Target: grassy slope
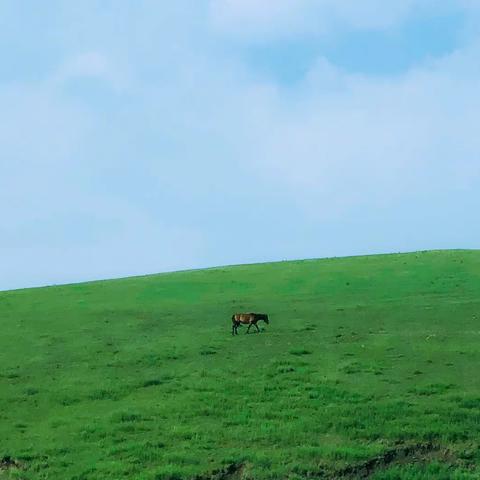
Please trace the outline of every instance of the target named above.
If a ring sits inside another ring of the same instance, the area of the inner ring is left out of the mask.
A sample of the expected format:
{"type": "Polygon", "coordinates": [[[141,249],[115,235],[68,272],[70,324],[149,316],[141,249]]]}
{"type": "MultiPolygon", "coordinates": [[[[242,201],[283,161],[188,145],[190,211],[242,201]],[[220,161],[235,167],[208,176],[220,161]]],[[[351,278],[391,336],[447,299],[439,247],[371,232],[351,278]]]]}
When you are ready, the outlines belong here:
{"type": "Polygon", "coordinates": [[[480,465],[480,252],[452,251],[250,265],[0,293],[0,459],[7,454],[21,460],[26,470],[9,472],[16,478],[41,479],[177,479],[212,471],[233,462],[245,462],[244,476],[256,478],[299,478],[369,459],[397,444],[430,442],[449,449],[445,466],[432,457],[423,463],[393,465],[373,474],[371,478],[480,478],[475,462],[480,465]],[[272,321],[262,334],[230,336],[230,318],[233,311],[268,311],[272,321]]]}

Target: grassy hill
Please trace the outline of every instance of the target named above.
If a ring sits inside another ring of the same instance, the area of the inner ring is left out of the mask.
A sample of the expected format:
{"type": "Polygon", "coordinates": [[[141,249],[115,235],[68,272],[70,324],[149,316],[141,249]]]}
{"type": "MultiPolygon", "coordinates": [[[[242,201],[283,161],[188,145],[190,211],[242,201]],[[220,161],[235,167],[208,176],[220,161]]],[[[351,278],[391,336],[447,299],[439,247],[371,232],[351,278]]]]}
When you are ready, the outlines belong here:
{"type": "Polygon", "coordinates": [[[387,479],[480,479],[480,251],[440,251],[431,252],[239,266],[0,293],[0,478],[45,479],[142,479],[173,480],[196,477],[204,479],[287,479],[356,478],[387,479]],[[237,311],[267,311],[271,321],[260,334],[231,336],[231,314],[237,311]]]}

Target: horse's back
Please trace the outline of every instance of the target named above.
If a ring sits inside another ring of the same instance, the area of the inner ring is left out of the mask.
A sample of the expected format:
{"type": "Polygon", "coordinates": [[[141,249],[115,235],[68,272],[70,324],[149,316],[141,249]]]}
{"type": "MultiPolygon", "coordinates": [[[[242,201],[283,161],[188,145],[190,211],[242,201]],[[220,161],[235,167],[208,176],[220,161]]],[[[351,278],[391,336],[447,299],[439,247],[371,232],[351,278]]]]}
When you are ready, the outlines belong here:
{"type": "Polygon", "coordinates": [[[234,314],[232,317],[232,321],[236,322],[245,323],[251,323],[255,317],[256,316],[252,313],[237,313],[239,314],[234,314]]]}

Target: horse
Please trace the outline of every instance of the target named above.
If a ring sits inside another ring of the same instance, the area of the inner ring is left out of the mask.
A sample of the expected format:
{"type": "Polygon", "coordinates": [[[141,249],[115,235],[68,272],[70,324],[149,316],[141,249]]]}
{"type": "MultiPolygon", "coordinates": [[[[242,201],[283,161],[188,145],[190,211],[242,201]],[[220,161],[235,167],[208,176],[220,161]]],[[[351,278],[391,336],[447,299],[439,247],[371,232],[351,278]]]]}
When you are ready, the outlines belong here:
{"type": "Polygon", "coordinates": [[[258,321],[263,320],[267,324],[269,324],[269,319],[267,314],[255,313],[240,313],[232,315],[232,335],[238,334],[237,330],[239,325],[245,324],[249,324],[246,334],[248,334],[252,325],[256,326],[257,332],[261,332],[257,324],[258,321]]]}

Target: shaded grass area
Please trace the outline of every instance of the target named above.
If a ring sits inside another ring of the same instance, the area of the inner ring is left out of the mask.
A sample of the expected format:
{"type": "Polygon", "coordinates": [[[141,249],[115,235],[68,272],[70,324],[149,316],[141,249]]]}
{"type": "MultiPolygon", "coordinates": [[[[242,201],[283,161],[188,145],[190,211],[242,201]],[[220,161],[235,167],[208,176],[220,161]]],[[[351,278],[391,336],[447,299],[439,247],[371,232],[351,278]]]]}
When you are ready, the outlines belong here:
{"type": "Polygon", "coordinates": [[[480,252],[448,251],[241,266],[0,293],[0,459],[10,459],[0,469],[0,476],[27,479],[115,479],[172,480],[188,478],[243,478],[266,479],[344,478],[407,479],[441,478],[480,479],[480,381],[477,370],[480,363],[480,252]],[[267,311],[272,322],[259,334],[231,336],[230,316],[237,311],[267,311]],[[427,445],[440,454],[418,454],[427,445]],[[366,465],[373,465],[364,478],[358,475],[366,465]],[[411,456],[400,453],[413,448],[411,456]]]}

